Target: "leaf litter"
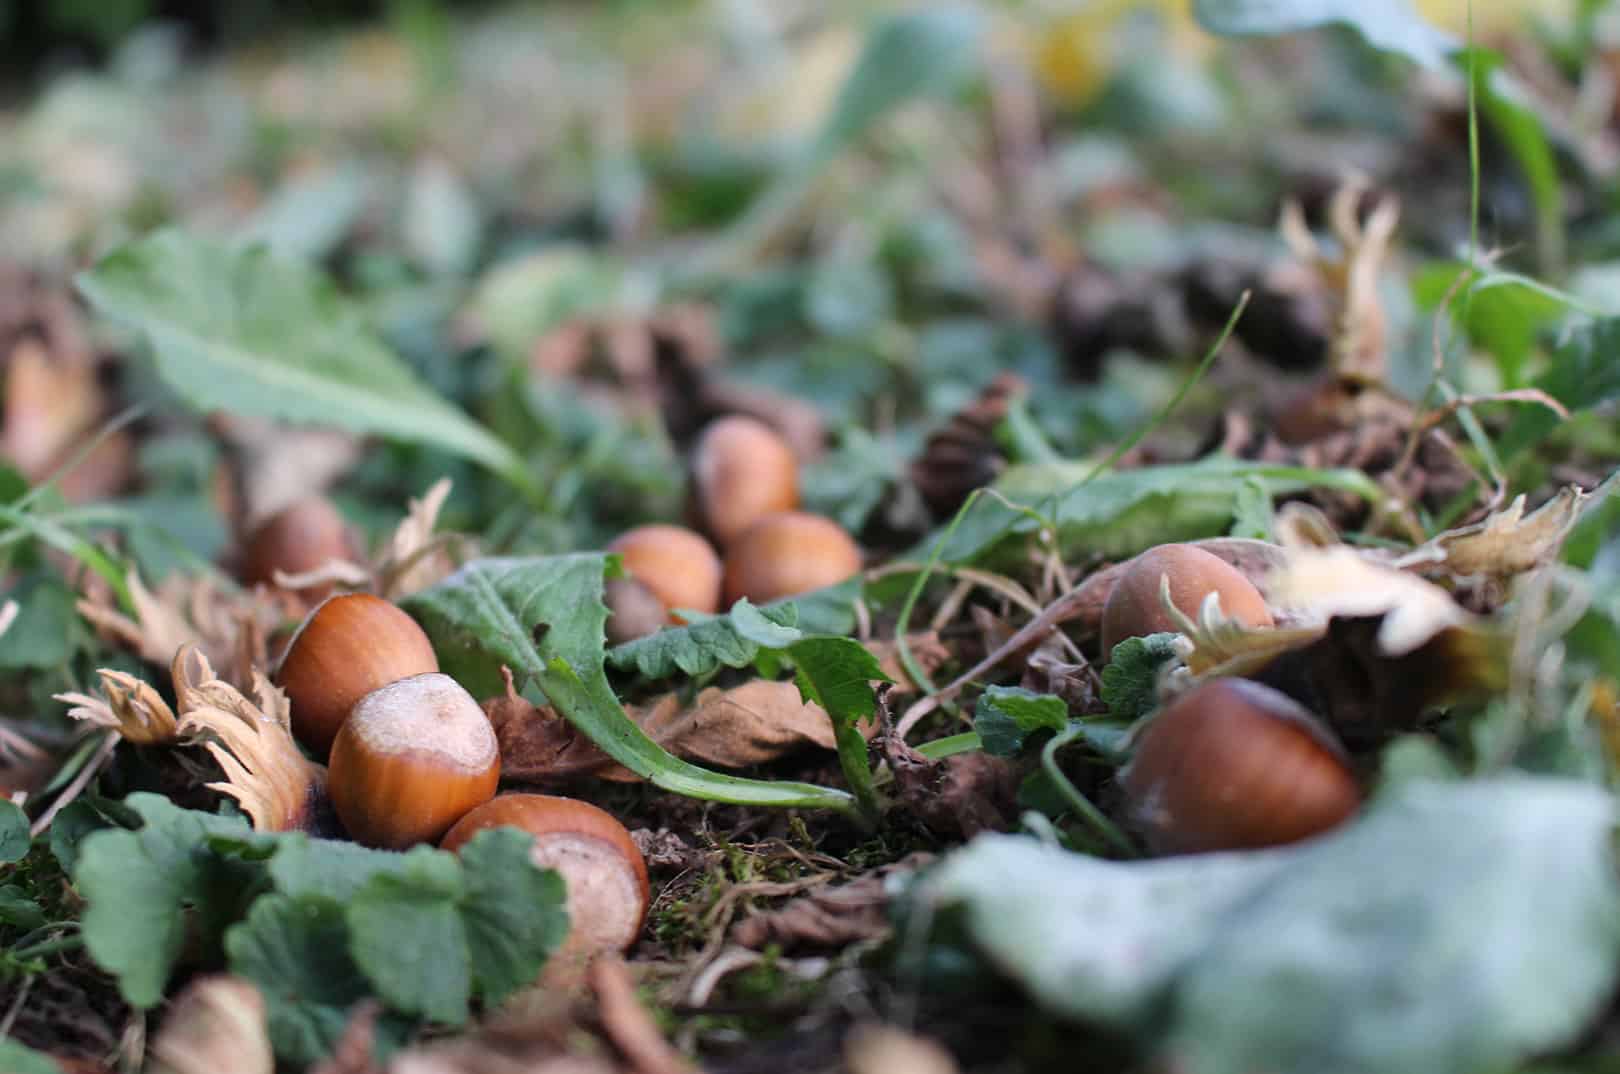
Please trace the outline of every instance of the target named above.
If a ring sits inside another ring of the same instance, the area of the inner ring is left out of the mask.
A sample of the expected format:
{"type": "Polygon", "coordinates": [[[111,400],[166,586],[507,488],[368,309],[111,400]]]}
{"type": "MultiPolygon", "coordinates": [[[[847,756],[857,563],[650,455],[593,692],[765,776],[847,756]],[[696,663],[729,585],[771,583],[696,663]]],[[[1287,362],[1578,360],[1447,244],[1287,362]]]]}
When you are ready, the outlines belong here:
{"type": "Polygon", "coordinates": [[[1604,233],[1579,215],[1615,182],[1611,116],[1564,119],[1618,46],[1587,14],[1533,38],[1505,20],[1480,29],[1511,61],[1467,50],[1403,5],[1327,5],[1308,18],[1240,1],[1101,12],[890,11],[857,26],[835,13],[774,14],[718,33],[715,13],[479,12],[423,4],[424,22],[335,29],[319,51],[275,46],[251,64],[228,45],[187,60],[143,31],[118,44],[117,60],[0,118],[26,134],[0,156],[30,198],[0,197],[0,363],[0,695],[13,853],[0,876],[0,1048],[87,1069],[314,1069],[328,1072],[1074,1069],[1355,1071],[1601,1069],[1608,1057],[1620,892],[1610,850],[1620,644],[1606,475],[1616,467],[1604,233]],[[309,592],[335,586],[401,601],[496,728],[505,782],[585,797],[620,817],[652,872],[653,905],[639,944],[572,977],[542,967],[565,933],[561,879],[528,863],[525,837],[495,832],[462,855],[375,852],[343,841],[274,670],[309,592]],[[798,456],[801,502],[858,537],[868,569],[840,584],[778,600],[734,599],[609,648],[604,600],[624,567],[596,549],[634,523],[691,520],[684,456],[710,420],[755,416],[798,456]],[[1147,860],[1118,772],[1169,704],[1233,676],[1282,691],[1341,749],[1367,808],[1349,824],[1294,846],[1147,860]],[[1159,601],[1177,629],[1099,651],[1098,631],[1116,581],[1143,550],[1181,540],[1218,557],[1265,596],[1277,625],[1244,627],[1211,594],[1194,607],[1159,601]],[[353,554],[247,586],[231,575],[255,523],[304,496],[328,496],[364,537],[353,554]],[[764,64],[717,44],[745,30],[807,79],[788,94],[764,64]],[[243,116],[298,134],[249,147],[243,116]],[[1379,50],[1428,67],[1371,70],[1379,50]],[[388,129],[374,153],[347,139],[388,129]],[[1298,31],[1342,21],[1355,36],[1298,31]]]}

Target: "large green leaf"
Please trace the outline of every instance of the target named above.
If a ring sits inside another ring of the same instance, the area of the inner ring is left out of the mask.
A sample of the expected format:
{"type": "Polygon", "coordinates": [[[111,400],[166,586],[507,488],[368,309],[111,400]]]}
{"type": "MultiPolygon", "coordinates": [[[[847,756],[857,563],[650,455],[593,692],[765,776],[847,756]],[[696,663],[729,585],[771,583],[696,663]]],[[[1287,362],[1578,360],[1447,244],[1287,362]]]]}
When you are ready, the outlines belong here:
{"type": "Polygon", "coordinates": [[[559,712],[616,761],[660,787],[693,797],[751,805],[852,809],[852,797],[841,791],[802,783],[751,780],[719,774],[679,760],[654,742],[624,712],[605,677],[602,587],[607,560],[604,554],[587,553],[552,557],[483,559],[471,562],[443,582],[412,597],[406,604],[431,635],[444,667],[463,681],[491,691],[503,664],[522,680],[536,682],[559,712]]]}
{"type": "Polygon", "coordinates": [[[100,313],[137,328],[149,341],[161,376],[179,395],[195,408],[337,427],[360,433],[431,444],[481,462],[527,490],[533,486],[522,461],[508,446],[423,384],[378,338],[323,274],[302,263],[277,259],[263,246],[236,246],[167,229],[119,248],[77,279],[80,290],[100,313]]]}
{"type": "Polygon", "coordinates": [[[1620,947],[1620,895],[1611,840],[1616,812],[1613,797],[1587,782],[1517,777],[1463,782],[1408,782],[1397,787],[1349,829],[1290,849],[1121,863],[1091,859],[1008,836],[983,837],[950,857],[914,891],[933,912],[953,911],[979,950],[1059,1015],[1114,1026],[1164,1054],[1167,1066],[1194,1074],[1232,1074],[1262,1070],[1278,1074],[1390,1074],[1407,1071],[1446,1074],[1505,1069],[1515,1060],[1574,1040],[1601,1009],[1615,983],[1620,947]]]}
{"type": "MultiPolygon", "coordinates": [[[[1598,319],[1574,330],[1556,351],[1548,368],[1535,382],[1536,386],[1575,412],[1607,404],[1620,397],[1620,325],[1620,317],[1598,319]]],[[[1540,440],[1558,424],[1560,418],[1543,407],[1523,409],[1498,441],[1498,454],[1506,458],[1540,440]]]]}
{"type": "Polygon", "coordinates": [[[984,559],[1006,541],[1033,536],[1048,520],[1055,525],[1058,545],[1065,558],[1092,555],[1122,559],[1159,543],[1224,534],[1246,486],[1257,481],[1271,497],[1319,486],[1352,492],[1375,502],[1384,495],[1363,472],[1351,470],[1321,470],[1265,464],[1216,456],[1188,464],[1165,465],[1107,473],[1090,480],[1091,464],[1069,461],[1014,466],[994,486],[1001,498],[981,498],[962,519],[941,553],[945,563],[962,563],[984,559]]]}
{"type": "Polygon", "coordinates": [[[1424,20],[1408,0],[1194,0],[1194,15],[1204,27],[1214,33],[1233,36],[1269,35],[1293,32],[1331,24],[1342,24],[1355,30],[1373,47],[1404,56],[1422,66],[1438,70],[1447,66],[1449,54],[1458,46],[1454,38],[1424,20]]]}

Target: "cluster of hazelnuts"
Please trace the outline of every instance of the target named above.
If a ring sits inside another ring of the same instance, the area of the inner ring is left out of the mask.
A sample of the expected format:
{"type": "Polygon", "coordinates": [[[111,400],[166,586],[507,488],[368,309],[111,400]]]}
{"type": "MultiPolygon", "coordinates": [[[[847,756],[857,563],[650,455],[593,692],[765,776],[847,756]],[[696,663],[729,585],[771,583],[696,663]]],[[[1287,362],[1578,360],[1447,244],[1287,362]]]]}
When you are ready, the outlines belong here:
{"type": "MultiPolygon", "coordinates": [[[[1358,811],[1361,795],[1346,752],[1327,726],[1287,694],[1264,684],[1239,678],[1215,678],[1175,698],[1143,728],[1120,779],[1134,822],[1159,853],[1188,853],[1273,846],[1302,840],[1337,826],[1358,811]]],[[[1169,544],[1142,553],[1122,572],[1103,609],[1101,632],[1104,655],[1125,639],[1178,629],[1160,597],[1166,583],[1172,604],[1191,619],[1209,594],[1217,594],[1225,617],[1253,629],[1275,625],[1269,606],[1255,585],[1229,563],[1193,545],[1169,544]]]]}
{"type": "Polygon", "coordinates": [[[655,631],[667,623],[680,623],[680,610],[711,614],[743,597],[761,604],[841,582],[862,568],[861,551],[849,534],[832,520],[799,510],[798,461],[789,443],[768,425],[751,417],[732,415],[713,421],[701,434],[692,455],[692,516],[704,533],[678,525],[654,524],[633,528],[609,543],[608,550],[618,554],[628,577],[609,581],[604,594],[611,614],[607,624],[608,638],[617,644],[655,631]]]}
{"type": "Polygon", "coordinates": [[[397,850],[433,841],[452,853],[486,827],[514,826],[534,836],[532,858],[538,867],[557,869],[567,882],[571,947],[582,951],[629,947],[638,934],[650,899],[646,863],[624,826],[606,812],[584,801],[537,794],[496,794],[500,773],[499,747],[491,723],[475,699],[455,680],[441,673],[428,637],[410,616],[387,600],[359,593],[329,597],[308,615],[290,642],[275,677],[289,698],[294,736],[312,753],[329,759],[327,791],[337,817],[352,838],[366,845],[397,850]]]}

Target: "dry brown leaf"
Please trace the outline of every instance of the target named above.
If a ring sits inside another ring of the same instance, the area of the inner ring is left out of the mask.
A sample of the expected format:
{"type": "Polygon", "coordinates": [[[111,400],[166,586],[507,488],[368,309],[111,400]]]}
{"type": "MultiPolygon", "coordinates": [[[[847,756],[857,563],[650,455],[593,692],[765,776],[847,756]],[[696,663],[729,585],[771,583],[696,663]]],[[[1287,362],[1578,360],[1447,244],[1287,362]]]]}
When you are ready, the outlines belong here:
{"type": "Polygon", "coordinates": [[[933,860],[929,854],[917,853],[864,874],[845,884],[823,886],[794,898],[777,910],[755,914],[733,927],[730,940],[741,946],[759,950],[772,943],[787,951],[803,946],[840,948],[852,943],[880,939],[890,934],[891,926],[886,911],[890,898],[890,878],[912,874],[933,860]]]}
{"type": "Polygon", "coordinates": [[[378,592],[387,599],[397,601],[436,583],[454,571],[456,565],[444,548],[442,539],[435,538],[434,531],[438,516],[451,491],[452,483],[448,477],[437,481],[420,499],[410,499],[407,514],[397,527],[374,570],[378,592]]]}
{"type": "Polygon", "coordinates": [[[209,417],[209,427],[226,445],[228,483],[224,494],[232,513],[233,530],[241,535],[285,507],[309,495],[320,493],[356,463],[364,441],[352,434],[334,429],[287,425],[265,419],[221,412],[209,417]]]}
{"type": "Polygon", "coordinates": [[[156,690],[145,682],[127,673],[109,669],[100,669],[98,673],[105,699],[74,692],[53,695],[54,699],[71,705],[68,715],[72,718],[116,731],[124,740],[136,745],[172,744],[179,736],[178,722],[174,713],[156,690]]]}
{"type": "Polygon", "coordinates": [[[1567,486],[1529,516],[1525,515],[1526,496],[1520,495],[1506,507],[1478,523],[1442,533],[1401,560],[1415,565],[1434,563],[1456,577],[1482,576],[1503,579],[1530,571],[1555,559],[1589,495],[1574,485],[1567,486]]]}
{"type": "MultiPolygon", "coordinates": [[[[663,748],[684,759],[720,767],[745,767],[765,763],[802,747],[836,748],[830,719],[820,707],[803,702],[795,683],[756,680],[728,689],[713,687],[703,690],[688,707],[673,693],[625,709],[630,718],[663,748]]],[[[547,707],[536,707],[514,693],[509,676],[507,695],[483,703],[501,746],[503,776],[515,779],[536,780],[559,779],[588,774],[615,780],[637,779],[547,707]]]]}
{"type": "Polygon", "coordinates": [[[891,1025],[865,1024],[851,1031],[844,1045],[845,1060],[849,1074],[957,1074],[959,1068],[951,1054],[939,1043],[891,1025]]]}
{"type": "MultiPolygon", "coordinates": [[[[915,694],[920,688],[911,679],[900,659],[898,643],[893,639],[875,639],[864,643],[869,652],[878,659],[881,669],[893,682],[891,694],[915,694]]],[[[906,636],[911,655],[923,672],[930,675],[949,661],[953,655],[935,630],[911,633],[906,636]]]]}
{"type": "Polygon", "coordinates": [[[22,339],[13,347],[5,373],[4,421],[0,425],[0,456],[8,459],[32,482],[44,477],[95,422],[105,406],[92,363],[53,356],[42,341],[30,336],[22,339]]]}
{"type": "Polygon", "coordinates": [[[121,612],[110,589],[95,586],[76,605],[80,614],[116,643],[123,644],[149,663],[168,666],[183,645],[197,645],[214,663],[226,668],[237,683],[251,682],[252,669],[268,666],[267,635],[282,619],[274,603],[252,592],[230,592],[217,585],[212,575],[172,572],[159,586],[155,594],[146,587],[133,567],[126,578],[134,607],[133,618],[121,612]]]}
{"type": "Polygon", "coordinates": [[[236,1074],[273,1074],[275,1062],[269,1039],[264,998],[252,983],[242,978],[222,974],[197,979],[174,1001],[148,1053],[145,1074],[216,1074],[224,1070],[236,1074]]]}
{"type": "Polygon", "coordinates": [[[936,832],[969,838],[984,831],[1002,831],[1015,813],[1019,774],[1011,761],[981,752],[960,754],[940,760],[930,760],[911,747],[896,733],[880,736],[880,745],[893,776],[898,803],[936,832]]]}
{"type": "Polygon", "coordinates": [[[222,768],[226,779],[205,786],[236,800],[259,832],[308,829],[324,790],[325,769],[304,757],[290,731],[290,708],[284,694],[260,673],[254,672],[252,700],[215,675],[205,656],[194,646],[185,646],[175,656],[172,672],[180,715],[180,735],[202,745],[222,768]]]}
{"type": "Polygon", "coordinates": [[[637,998],[634,981],[623,959],[614,953],[596,957],[589,968],[588,978],[598,1003],[598,1016],[605,1032],[636,1074],[690,1074],[695,1069],[667,1041],[650,1014],[637,998]]]}

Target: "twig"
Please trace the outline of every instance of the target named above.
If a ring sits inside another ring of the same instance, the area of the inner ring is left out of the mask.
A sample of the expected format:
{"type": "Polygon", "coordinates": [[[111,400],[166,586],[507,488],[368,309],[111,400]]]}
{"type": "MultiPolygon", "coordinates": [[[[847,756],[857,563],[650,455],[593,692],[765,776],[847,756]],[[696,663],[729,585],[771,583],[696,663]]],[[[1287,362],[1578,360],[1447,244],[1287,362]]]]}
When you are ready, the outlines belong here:
{"type": "Polygon", "coordinates": [[[55,816],[81,794],[90,781],[110,758],[120,739],[118,732],[108,731],[97,751],[68,785],[32,825],[30,831],[31,836],[36,837],[48,829],[55,816]]]}
{"type": "Polygon", "coordinates": [[[634,983],[623,959],[609,953],[594,959],[588,971],[588,979],[599,1003],[599,1016],[606,1033],[637,1074],[692,1074],[694,1069],[667,1041],[636,996],[634,983]]]}

